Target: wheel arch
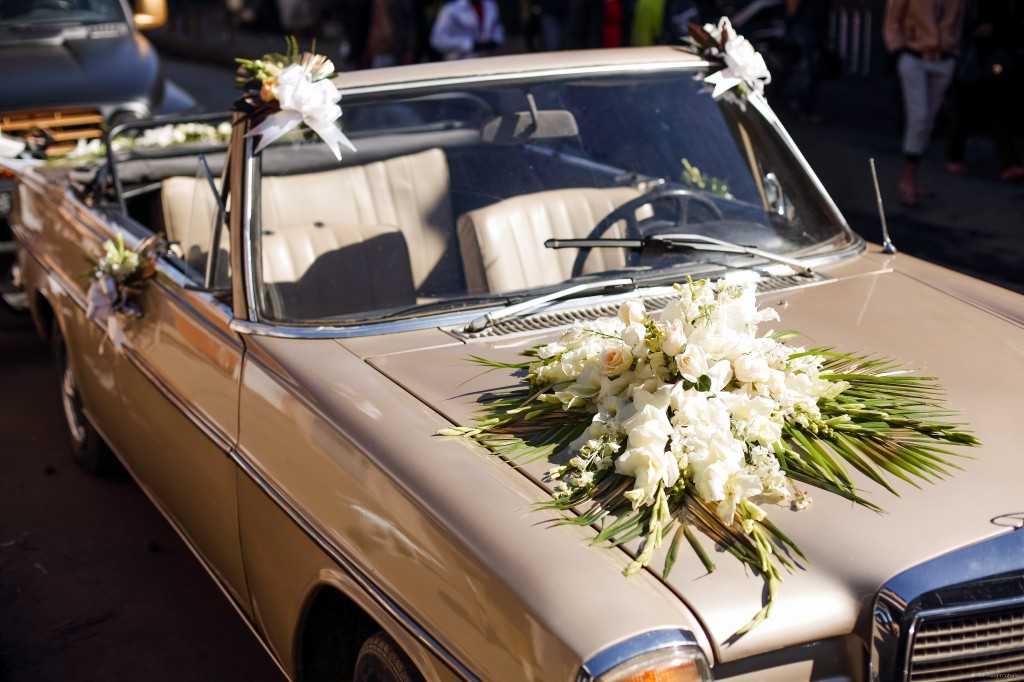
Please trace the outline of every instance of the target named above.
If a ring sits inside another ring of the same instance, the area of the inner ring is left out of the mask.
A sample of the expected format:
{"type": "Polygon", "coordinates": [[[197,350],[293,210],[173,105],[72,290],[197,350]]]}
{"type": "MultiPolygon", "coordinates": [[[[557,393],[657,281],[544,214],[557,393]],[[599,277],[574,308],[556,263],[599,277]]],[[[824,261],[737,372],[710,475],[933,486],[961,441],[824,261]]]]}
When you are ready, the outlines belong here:
{"type": "Polygon", "coordinates": [[[350,678],[362,643],[384,627],[366,611],[334,585],[322,584],[312,591],[303,610],[296,636],[296,679],[305,682],[333,682],[350,678]]]}

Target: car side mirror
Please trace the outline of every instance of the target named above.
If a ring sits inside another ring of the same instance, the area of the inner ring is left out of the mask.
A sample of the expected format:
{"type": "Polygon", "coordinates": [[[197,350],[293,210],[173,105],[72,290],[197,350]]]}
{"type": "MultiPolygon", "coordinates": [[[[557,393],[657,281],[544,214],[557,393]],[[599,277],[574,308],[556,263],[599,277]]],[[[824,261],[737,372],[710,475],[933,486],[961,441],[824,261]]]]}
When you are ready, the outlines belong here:
{"type": "Polygon", "coordinates": [[[158,28],[166,23],[167,19],[167,5],[166,0],[134,0],[134,19],[137,27],[141,30],[149,30],[158,28]]]}

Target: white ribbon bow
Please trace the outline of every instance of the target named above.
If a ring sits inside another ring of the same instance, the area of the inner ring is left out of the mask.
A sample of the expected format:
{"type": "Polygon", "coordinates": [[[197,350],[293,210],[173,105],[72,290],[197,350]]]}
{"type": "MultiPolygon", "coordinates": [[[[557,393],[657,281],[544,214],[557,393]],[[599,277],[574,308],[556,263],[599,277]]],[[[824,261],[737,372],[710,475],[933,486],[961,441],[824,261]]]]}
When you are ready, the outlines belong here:
{"type": "Polygon", "coordinates": [[[313,82],[306,70],[297,64],[292,64],[283,70],[277,78],[278,86],[278,99],[281,110],[268,117],[260,124],[250,131],[249,135],[260,135],[261,139],[255,150],[256,153],[302,123],[321,137],[337,158],[341,160],[341,145],[355,151],[355,147],[334,123],[341,115],[341,110],[337,103],[340,99],[340,94],[330,80],[324,79],[313,82]]]}
{"type": "MultiPolygon", "coordinates": [[[[87,308],[86,315],[88,319],[105,322],[106,326],[106,338],[110,340],[116,351],[120,352],[123,346],[124,338],[124,328],[116,313],[115,304],[119,295],[116,283],[112,277],[104,275],[98,279],[94,279],[87,293],[87,308]]],[[[101,342],[99,353],[103,353],[103,343],[101,342]]]]}
{"type": "Polygon", "coordinates": [[[736,33],[727,17],[722,17],[717,25],[707,23],[704,28],[710,36],[720,43],[723,35],[729,35],[723,46],[723,52],[713,48],[712,53],[723,58],[726,66],[721,70],[704,78],[704,82],[714,85],[712,96],[716,99],[733,87],[743,84],[752,92],[763,94],[765,85],[771,83],[771,76],[763,57],[746,38],[736,33]]]}

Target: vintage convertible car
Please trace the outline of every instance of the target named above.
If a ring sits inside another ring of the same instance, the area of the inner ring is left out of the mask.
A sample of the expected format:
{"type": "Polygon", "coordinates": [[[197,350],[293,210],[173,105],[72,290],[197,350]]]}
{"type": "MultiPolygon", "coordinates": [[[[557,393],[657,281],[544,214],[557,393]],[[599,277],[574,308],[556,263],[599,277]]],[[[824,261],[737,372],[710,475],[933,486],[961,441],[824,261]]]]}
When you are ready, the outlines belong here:
{"type": "Polygon", "coordinates": [[[114,453],[177,529],[289,679],[561,680],[951,680],[1024,673],[1024,468],[1013,406],[1024,368],[1024,300],[1019,295],[867,243],[851,230],[762,97],[709,94],[707,61],[679,49],[659,48],[501,57],[348,73],[340,77],[343,130],[355,148],[339,161],[312,135],[284,136],[257,153],[252,118],[236,112],[230,145],[198,142],[123,149],[83,164],[18,166],[13,221],[25,285],[38,331],[52,339],[72,451],[84,469],[101,473],[114,453]],[[641,299],[650,312],[666,305],[674,283],[703,278],[756,282],[758,300],[817,343],[900,358],[943,378],[949,404],[984,444],[954,461],[956,475],[931,485],[892,478],[897,497],[852,471],[860,488],[884,514],[823,492],[802,512],[774,505],[771,517],[808,556],[784,575],[769,618],[737,637],[766,598],[761,579],[705,538],[699,540],[718,566],[713,572],[685,551],[667,578],[659,562],[624,578],[637,545],[590,546],[598,531],[588,525],[552,525],[554,515],[530,509],[552,498],[545,462],[515,468],[466,440],[437,434],[472,422],[481,395],[519,382],[514,370],[481,368],[470,356],[514,363],[521,351],[555,340],[572,323],[615,314],[623,301],[641,299]],[[119,235],[129,249],[162,234],[171,246],[156,252],[155,273],[120,314],[88,318],[91,265],[119,235]],[[109,339],[116,318],[120,346],[109,339]]]}

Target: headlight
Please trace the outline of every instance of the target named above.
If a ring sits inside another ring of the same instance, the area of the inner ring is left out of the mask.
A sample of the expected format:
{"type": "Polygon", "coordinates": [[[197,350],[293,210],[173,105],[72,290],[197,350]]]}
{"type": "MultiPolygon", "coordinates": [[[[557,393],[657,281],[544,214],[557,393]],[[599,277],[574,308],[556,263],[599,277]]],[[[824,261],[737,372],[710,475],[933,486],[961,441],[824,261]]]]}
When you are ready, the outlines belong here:
{"type": "Polygon", "coordinates": [[[706,657],[691,634],[683,631],[657,631],[637,636],[603,651],[585,664],[579,676],[580,682],[707,682],[713,679],[706,657]]]}

